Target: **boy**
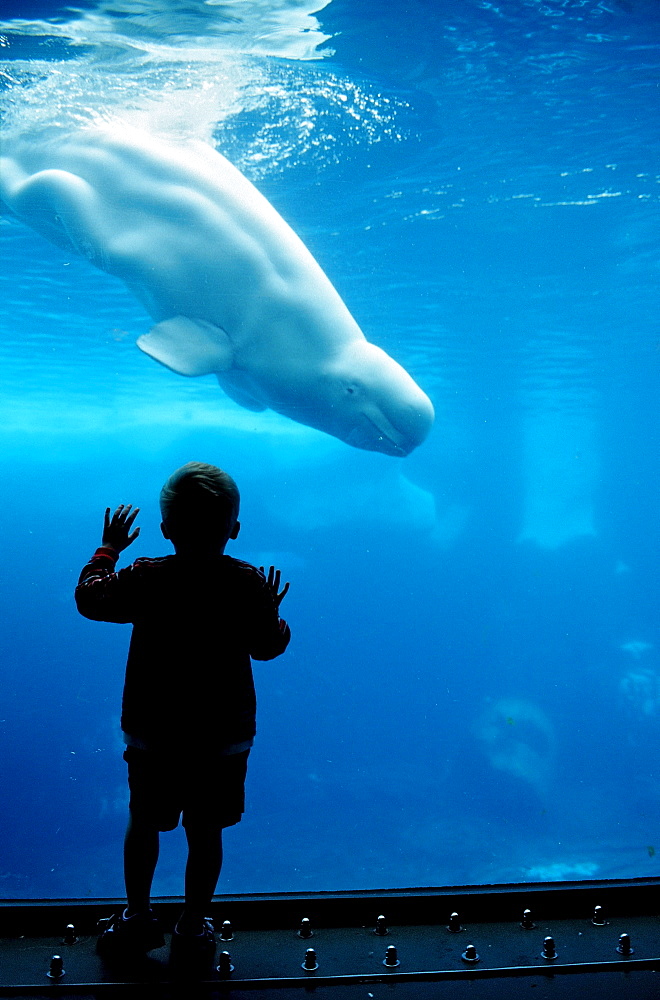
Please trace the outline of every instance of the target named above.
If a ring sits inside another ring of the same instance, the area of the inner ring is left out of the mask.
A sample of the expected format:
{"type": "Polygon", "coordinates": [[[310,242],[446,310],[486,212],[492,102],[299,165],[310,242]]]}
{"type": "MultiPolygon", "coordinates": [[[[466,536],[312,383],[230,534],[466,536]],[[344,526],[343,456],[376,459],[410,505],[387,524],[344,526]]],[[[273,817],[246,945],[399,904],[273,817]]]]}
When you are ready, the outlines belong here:
{"type": "Polygon", "coordinates": [[[150,891],[159,851],[159,832],[176,828],[181,814],[189,848],[185,877],[185,907],[173,934],[173,947],[212,956],[215,945],[212,923],[205,918],[222,865],[222,829],[241,821],[247,760],[255,733],[256,700],[250,659],[269,660],[281,654],[289,643],[290,631],[278,608],[290,585],[280,588],[280,571],[271,566],[267,580],[261,570],[223,554],[227,541],[238,537],[239,492],[232,478],[215,466],[192,462],[173,472],[160,493],[163,536],[172,542],[176,555],[141,559],[115,573],[118,556],[140,533],[133,525],[140,509],[121,504],[112,516],[106,508],[102,543],[81,573],[75,596],[79,612],[92,620],[133,624],[123,695],[121,717],[130,792],[129,818],[124,847],[124,870],[128,906],[103,935],[102,944],[143,953],[164,943],[158,923],[150,909],[150,891]]]}

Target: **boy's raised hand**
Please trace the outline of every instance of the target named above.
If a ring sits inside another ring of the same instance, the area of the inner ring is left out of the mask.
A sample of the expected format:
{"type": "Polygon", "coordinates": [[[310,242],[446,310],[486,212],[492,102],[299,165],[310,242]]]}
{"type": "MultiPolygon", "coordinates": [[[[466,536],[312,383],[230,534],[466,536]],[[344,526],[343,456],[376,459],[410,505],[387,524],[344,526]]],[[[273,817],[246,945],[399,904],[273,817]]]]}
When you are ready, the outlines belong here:
{"type": "Polygon", "coordinates": [[[121,504],[110,518],[110,508],[106,508],[104,519],[104,526],[101,544],[110,546],[119,552],[129,546],[140,533],[140,527],[135,528],[131,533],[132,525],[139,512],[139,508],[132,509],[132,504],[125,505],[121,504]]]}
{"type": "MultiPolygon", "coordinates": [[[[273,566],[270,566],[267,579],[267,583],[275,603],[278,608],[288,591],[290,584],[286,582],[281,592],[279,592],[281,577],[281,571],[273,566]]],[[[263,566],[258,568],[265,575],[263,566]]]]}

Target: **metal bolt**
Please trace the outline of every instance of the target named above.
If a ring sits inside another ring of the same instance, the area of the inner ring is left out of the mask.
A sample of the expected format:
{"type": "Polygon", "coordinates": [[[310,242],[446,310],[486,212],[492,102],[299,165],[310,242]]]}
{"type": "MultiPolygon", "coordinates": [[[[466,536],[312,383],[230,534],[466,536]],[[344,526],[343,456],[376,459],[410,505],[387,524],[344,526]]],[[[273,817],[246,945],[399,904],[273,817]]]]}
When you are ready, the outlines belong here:
{"type": "Polygon", "coordinates": [[[230,920],[223,921],[220,936],[220,940],[224,942],[232,941],[234,939],[233,928],[230,920]]]}
{"type": "Polygon", "coordinates": [[[554,938],[550,936],[546,936],[544,939],[542,957],[547,960],[553,960],[557,958],[558,954],[556,950],[554,938]]]}
{"type": "Polygon", "coordinates": [[[216,970],[221,977],[226,978],[234,971],[234,967],[231,963],[231,957],[229,951],[222,951],[219,956],[219,963],[216,970]]]}
{"type": "Polygon", "coordinates": [[[450,914],[449,921],[447,928],[451,933],[457,933],[462,931],[462,927],[460,921],[459,915],[457,912],[453,912],[450,914]]]}
{"type": "Polygon", "coordinates": [[[311,923],[309,918],[305,917],[306,918],[302,918],[300,928],[298,932],[298,936],[303,939],[308,939],[313,936],[313,932],[311,927],[311,923]]]}
{"type": "Polygon", "coordinates": [[[466,948],[462,955],[462,960],[468,963],[477,963],[480,959],[477,953],[476,948],[473,944],[469,944],[466,948]]]}
{"type": "Polygon", "coordinates": [[[376,926],[374,930],[374,933],[380,936],[385,936],[389,934],[384,915],[379,915],[376,922],[376,926]]]}
{"type": "Polygon", "coordinates": [[[47,974],[50,979],[60,979],[65,975],[65,971],[63,967],[63,959],[58,955],[53,955],[51,959],[49,971],[47,974]]]}
{"type": "Polygon", "coordinates": [[[318,964],[315,950],[312,948],[308,948],[305,954],[305,959],[301,967],[306,971],[314,971],[318,968],[318,964]]]}
{"type": "Polygon", "coordinates": [[[619,938],[619,942],[616,950],[625,957],[628,957],[634,953],[634,950],[631,945],[630,937],[628,933],[622,933],[619,938]]]}
{"type": "Polygon", "coordinates": [[[400,961],[398,960],[397,949],[394,945],[390,945],[387,949],[385,958],[383,961],[384,965],[389,968],[393,968],[400,965],[400,961]]]}
{"type": "Polygon", "coordinates": [[[522,928],[528,930],[537,927],[532,918],[532,914],[530,909],[525,909],[522,916],[521,925],[522,928]]]}
{"type": "Polygon", "coordinates": [[[74,924],[67,924],[62,944],[63,943],[66,945],[73,945],[78,941],[78,937],[76,936],[74,924]]]}
{"type": "Polygon", "coordinates": [[[596,926],[605,926],[607,922],[605,919],[603,909],[601,906],[595,906],[593,915],[592,920],[592,924],[596,926]]]}

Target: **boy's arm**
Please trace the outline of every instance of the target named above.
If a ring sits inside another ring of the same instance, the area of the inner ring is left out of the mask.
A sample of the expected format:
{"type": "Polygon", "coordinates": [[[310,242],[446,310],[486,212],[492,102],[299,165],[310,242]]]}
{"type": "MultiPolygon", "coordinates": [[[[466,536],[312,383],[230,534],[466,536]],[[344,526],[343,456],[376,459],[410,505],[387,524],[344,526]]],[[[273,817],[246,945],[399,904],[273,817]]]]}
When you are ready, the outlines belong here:
{"type": "Polygon", "coordinates": [[[107,546],[100,546],[83,568],[75,592],[75,599],[78,611],[85,617],[92,620],[119,623],[132,623],[133,616],[129,594],[128,579],[132,566],[115,573],[115,567],[119,553],[107,546]]]}
{"type": "Polygon", "coordinates": [[[75,592],[76,605],[81,615],[93,620],[121,623],[130,623],[133,619],[130,596],[131,567],[116,573],[115,568],[120,552],[129,545],[139,535],[139,527],[131,532],[131,527],[140,509],[131,510],[131,505],[119,505],[111,519],[109,507],[105,512],[102,544],[83,568],[75,592]]]}

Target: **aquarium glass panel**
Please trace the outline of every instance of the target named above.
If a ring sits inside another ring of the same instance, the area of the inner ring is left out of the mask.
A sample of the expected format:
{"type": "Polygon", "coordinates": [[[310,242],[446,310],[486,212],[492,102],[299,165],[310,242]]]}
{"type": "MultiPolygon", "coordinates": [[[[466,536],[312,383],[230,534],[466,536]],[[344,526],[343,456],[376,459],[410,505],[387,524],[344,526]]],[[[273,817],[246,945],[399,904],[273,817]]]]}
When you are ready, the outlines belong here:
{"type": "MultiPolygon", "coordinates": [[[[660,10],[656,0],[403,0],[387,3],[334,0],[88,0],[73,7],[6,0],[0,25],[2,116],[0,491],[1,501],[0,897],[11,898],[122,896],[122,843],[129,803],[119,714],[131,625],[89,620],[78,614],[73,595],[80,571],[101,541],[105,508],[138,504],[140,533],[118,564],[173,552],[160,530],[159,489],[172,471],[192,459],[222,466],[241,490],[241,531],[226,553],[259,567],[277,566],[291,587],[280,608],[293,636],[282,657],[254,663],[259,728],[250,756],[245,817],[227,832],[219,892],[299,891],[631,877],[660,875],[659,419],[659,126],[660,10]]],[[[163,836],[154,893],[182,894],[186,843],[182,828],[163,836]]]]}

